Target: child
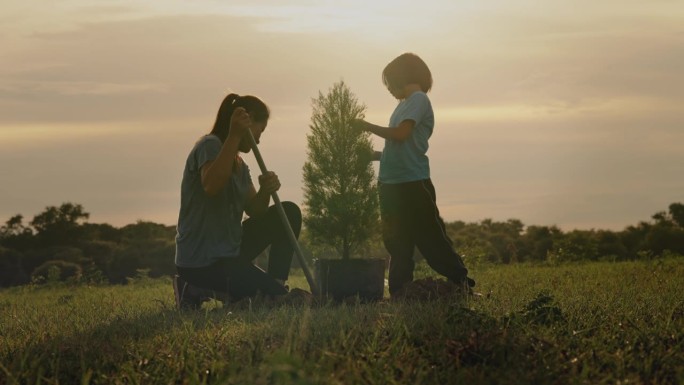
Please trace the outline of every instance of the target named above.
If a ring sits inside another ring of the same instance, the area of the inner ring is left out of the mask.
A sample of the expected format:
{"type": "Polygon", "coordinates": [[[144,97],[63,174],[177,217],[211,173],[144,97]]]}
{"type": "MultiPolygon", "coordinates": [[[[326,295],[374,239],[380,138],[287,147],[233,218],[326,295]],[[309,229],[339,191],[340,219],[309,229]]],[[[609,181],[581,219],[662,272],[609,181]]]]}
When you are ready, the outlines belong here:
{"type": "Polygon", "coordinates": [[[438,212],[435,189],[430,179],[429,161],[427,156],[428,142],[434,128],[434,115],[427,93],[432,88],[432,78],[430,70],[421,58],[411,53],[404,53],[390,62],[382,72],[383,82],[389,91],[399,102],[390,119],[389,127],[378,126],[359,119],[355,123],[359,129],[373,133],[385,139],[385,147],[380,156],[379,187],[383,240],[391,258],[389,270],[389,290],[391,295],[398,295],[403,286],[413,281],[414,263],[413,259],[414,247],[418,248],[430,266],[450,281],[462,286],[469,292],[475,281],[467,277],[468,272],[461,258],[452,247],[452,242],[447,236],[444,223],[438,212]]]}

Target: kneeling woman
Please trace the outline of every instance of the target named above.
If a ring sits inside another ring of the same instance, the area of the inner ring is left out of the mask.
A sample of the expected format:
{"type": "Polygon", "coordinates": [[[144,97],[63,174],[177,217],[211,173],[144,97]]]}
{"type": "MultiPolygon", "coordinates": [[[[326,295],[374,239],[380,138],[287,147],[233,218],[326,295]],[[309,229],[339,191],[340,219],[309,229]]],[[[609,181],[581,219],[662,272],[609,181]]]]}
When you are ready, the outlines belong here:
{"type": "MultiPolygon", "coordinates": [[[[173,281],[178,308],[196,308],[200,306],[206,291],[227,293],[232,301],[259,293],[272,296],[287,294],[285,282],[288,278],[293,252],[288,236],[273,205],[269,207],[270,195],[281,187],[278,177],[272,172],[259,176],[259,191],[255,189],[248,167],[238,153],[247,153],[252,149],[246,132],[251,131],[257,143],[265,129],[269,118],[269,109],[261,100],[253,96],[240,96],[231,93],[222,101],[212,132],[198,139],[186,161],[181,188],[181,204],[177,228],[175,262],[178,274],[173,281]],[[253,260],[270,245],[267,272],[254,265],[253,260]],[[249,218],[242,222],[244,212],[249,218]]],[[[301,230],[301,211],[295,203],[282,202],[296,237],[301,230]]]]}

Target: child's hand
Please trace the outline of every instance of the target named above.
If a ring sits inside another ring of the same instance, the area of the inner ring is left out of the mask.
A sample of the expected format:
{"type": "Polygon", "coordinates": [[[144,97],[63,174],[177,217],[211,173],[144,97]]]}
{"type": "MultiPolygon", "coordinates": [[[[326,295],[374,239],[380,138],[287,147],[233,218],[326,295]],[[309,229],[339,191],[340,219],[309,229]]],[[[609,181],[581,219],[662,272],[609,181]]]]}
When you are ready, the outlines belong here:
{"type": "Polygon", "coordinates": [[[369,123],[362,119],[354,119],[351,124],[353,129],[360,132],[364,132],[367,131],[370,125],[369,123]]]}
{"type": "Polygon", "coordinates": [[[382,152],[378,151],[375,151],[371,149],[371,151],[367,152],[360,152],[359,154],[359,158],[365,163],[369,163],[373,161],[379,161],[381,160],[382,152]]]}

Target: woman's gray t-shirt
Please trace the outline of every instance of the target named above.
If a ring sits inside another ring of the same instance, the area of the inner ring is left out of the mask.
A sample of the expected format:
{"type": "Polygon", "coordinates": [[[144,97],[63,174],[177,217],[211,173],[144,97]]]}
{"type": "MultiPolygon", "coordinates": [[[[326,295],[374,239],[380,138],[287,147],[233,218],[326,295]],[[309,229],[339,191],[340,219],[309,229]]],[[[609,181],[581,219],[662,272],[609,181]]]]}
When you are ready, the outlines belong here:
{"type": "Polygon", "coordinates": [[[216,196],[210,196],[205,193],[201,181],[201,167],[207,162],[217,158],[223,145],[217,136],[210,134],[203,137],[195,144],[186,161],[181,187],[181,204],[177,228],[175,264],[181,267],[207,267],[222,258],[239,256],[242,233],[242,220],[244,209],[252,182],[248,166],[240,161],[237,168],[224,187],[216,196]]]}

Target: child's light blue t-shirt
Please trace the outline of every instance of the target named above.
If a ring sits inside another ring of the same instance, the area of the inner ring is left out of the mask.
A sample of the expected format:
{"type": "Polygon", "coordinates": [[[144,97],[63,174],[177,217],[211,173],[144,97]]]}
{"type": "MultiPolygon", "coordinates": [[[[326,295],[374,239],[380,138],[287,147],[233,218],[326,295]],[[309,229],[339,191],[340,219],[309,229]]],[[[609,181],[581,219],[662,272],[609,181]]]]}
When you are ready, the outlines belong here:
{"type": "Polygon", "coordinates": [[[416,123],[411,133],[405,141],[399,141],[391,139],[386,139],[381,159],[378,179],[380,183],[389,184],[395,184],[430,179],[429,161],[426,154],[429,146],[428,141],[433,131],[434,125],[434,115],[430,101],[426,93],[418,91],[413,93],[407,98],[401,101],[395,109],[390,119],[389,127],[396,127],[405,120],[412,120],[416,123]]]}
{"type": "Polygon", "coordinates": [[[197,142],[187,158],[181,186],[181,204],[177,228],[175,264],[181,267],[207,267],[222,258],[239,256],[242,237],[242,219],[246,202],[252,182],[248,166],[241,162],[240,171],[233,174],[224,187],[214,196],[207,195],[202,187],[201,178],[201,168],[207,162],[217,158],[222,148],[222,143],[218,137],[210,134],[203,137],[197,142]]]}

